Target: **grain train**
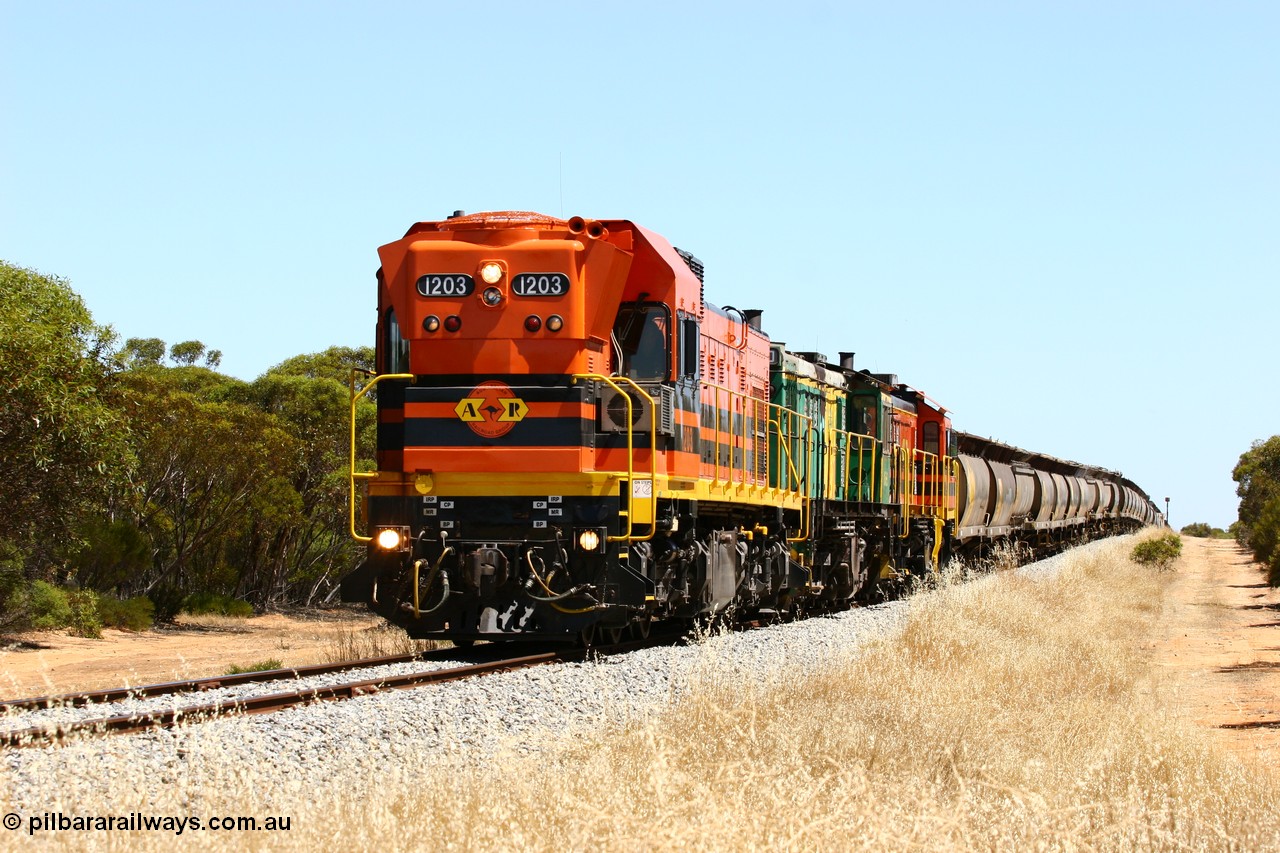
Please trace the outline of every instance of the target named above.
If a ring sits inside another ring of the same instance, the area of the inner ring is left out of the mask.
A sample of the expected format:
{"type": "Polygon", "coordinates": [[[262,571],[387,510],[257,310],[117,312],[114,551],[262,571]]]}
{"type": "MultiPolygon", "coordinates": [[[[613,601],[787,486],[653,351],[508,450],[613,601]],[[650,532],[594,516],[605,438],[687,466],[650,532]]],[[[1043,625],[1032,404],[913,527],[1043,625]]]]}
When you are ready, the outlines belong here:
{"type": "Polygon", "coordinates": [[[974,556],[1004,542],[1042,554],[1084,539],[1136,529],[1162,520],[1147,495],[1121,475],[954,431],[946,409],[893,376],[854,369],[853,356],[790,351],[764,333],[760,311],[716,306],[705,299],[702,262],[653,232],[626,220],[563,219],[523,212],[457,214],[442,221],[417,223],[399,240],[379,248],[377,374],[352,385],[351,535],[368,546],[365,562],[341,584],[344,600],[361,601],[415,637],[446,637],[455,641],[536,639],[619,640],[626,632],[643,637],[656,620],[690,620],[726,611],[764,620],[839,608],[886,592],[956,556],[974,556]],[[356,471],[355,411],[362,397],[377,398],[377,471],[356,471]]]}

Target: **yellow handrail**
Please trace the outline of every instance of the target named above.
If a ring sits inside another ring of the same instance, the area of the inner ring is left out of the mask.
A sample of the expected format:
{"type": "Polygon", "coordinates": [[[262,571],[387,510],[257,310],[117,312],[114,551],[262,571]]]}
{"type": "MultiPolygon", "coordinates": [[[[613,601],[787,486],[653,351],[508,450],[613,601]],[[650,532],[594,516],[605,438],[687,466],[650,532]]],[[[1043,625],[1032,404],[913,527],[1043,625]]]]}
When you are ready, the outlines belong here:
{"type": "MultiPolygon", "coordinates": [[[[752,493],[762,493],[768,489],[769,466],[771,457],[767,427],[763,437],[754,432],[760,425],[770,423],[770,414],[784,413],[789,416],[788,425],[793,421],[810,422],[810,418],[763,399],[707,382],[699,382],[699,402],[711,409],[712,413],[703,428],[704,441],[714,446],[711,459],[703,464],[709,469],[702,475],[710,477],[713,486],[726,493],[736,486],[739,491],[748,490],[752,493]],[[728,438],[728,459],[721,465],[721,434],[728,438]],[[734,442],[739,442],[742,453],[741,463],[734,460],[734,451],[740,446],[734,442]],[[735,427],[732,420],[736,413],[742,422],[735,427]],[[729,422],[723,422],[722,411],[728,414],[729,422]],[[704,399],[703,392],[709,392],[709,397],[704,399]],[[706,437],[709,432],[715,440],[706,437]]],[[[806,438],[789,430],[779,433],[779,441],[785,438],[807,446],[806,438]]]]}
{"type": "Polygon", "coordinates": [[[894,447],[892,470],[893,478],[891,485],[891,501],[896,497],[896,502],[901,505],[902,531],[901,536],[905,537],[909,535],[912,492],[911,464],[908,449],[902,446],[894,447]],[[895,487],[897,494],[893,494],[895,487]]]}
{"type": "Polygon", "coordinates": [[[848,431],[836,430],[837,440],[843,438],[846,452],[844,476],[845,500],[860,502],[866,500],[875,500],[875,483],[878,472],[878,466],[874,465],[877,455],[878,440],[872,436],[848,431]],[[867,472],[868,480],[863,479],[863,472],[867,462],[867,450],[869,446],[871,463],[867,472]],[[851,446],[855,441],[857,446],[856,464],[851,446]],[[864,485],[869,485],[868,494],[864,499],[864,485]]]}
{"type": "Polygon", "coordinates": [[[360,535],[356,530],[355,522],[356,512],[356,479],[372,479],[377,476],[376,472],[359,472],[355,471],[356,461],[356,406],[358,401],[372,390],[380,381],[388,379],[414,379],[414,374],[384,374],[376,376],[357,393],[355,389],[356,376],[359,371],[353,370],[349,378],[350,401],[350,443],[349,466],[349,533],[358,542],[371,542],[373,537],[360,535]]]}
{"type": "Polygon", "coordinates": [[[630,492],[628,499],[627,530],[625,535],[607,537],[607,541],[616,542],[622,541],[633,542],[649,541],[656,534],[657,518],[656,462],[657,455],[656,438],[656,424],[660,413],[656,409],[654,399],[630,377],[611,377],[593,373],[589,374],[574,374],[572,378],[575,383],[580,380],[602,382],[623,395],[627,406],[627,487],[630,492]],[[614,379],[631,386],[648,404],[651,412],[650,423],[650,519],[649,532],[644,536],[634,536],[634,513],[629,510],[634,500],[634,445],[632,424],[633,402],[631,396],[614,379]]]}
{"type": "Polygon", "coordinates": [[[958,525],[958,486],[960,475],[961,467],[959,459],[955,457],[948,457],[951,468],[950,492],[948,506],[952,514],[956,519],[958,525]]]}
{"type": "Polygon", "coordinates": [[[913,506],[918,508],[920,514],[947,519],[956,512],[957,497],[954,487],[958,462],[953,457],[917,450],[913,452],[921,469],[914,481],[920,484],[919,500],[913,502],[913,506]]]}
{"type": "MultiPolygon", "coordinates": [[[[779,476],[779,486],[785,491],[798,493],[801,499],[801,506],[802,533],[795,537],[788,537],[786,541],[795,542],[807,540],[810,525],[809,512],[811,504],[809,496],[805,494],[802,488],[798,489],[793,488],[788,485],[784,487],[781,483],[781,476],[779,476]]],[[[780,422],[770,417],[768,424],[775,429],[778,436],[778,445],[783,452],[789,473],[788,483],[793,481],[802,485],[804,481],[796,470],[790,450],[783,438],[780,422]]],[[[781,410],[798,417],[804,417],[798,413],[777,407],[781,410]]]]}

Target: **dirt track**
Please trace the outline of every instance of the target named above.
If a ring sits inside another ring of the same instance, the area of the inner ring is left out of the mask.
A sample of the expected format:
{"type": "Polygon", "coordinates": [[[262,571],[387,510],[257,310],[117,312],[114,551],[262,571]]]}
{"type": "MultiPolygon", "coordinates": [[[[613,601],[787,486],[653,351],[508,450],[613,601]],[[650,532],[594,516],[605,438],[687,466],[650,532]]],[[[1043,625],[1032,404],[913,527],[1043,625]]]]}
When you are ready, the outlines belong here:
{"type": "Polygon", "coordinates": [[[33,633],[14,638],[22,643],[0,652],[0,700],[62,692],[120,687],[223,674],[232,665],[245,666],[269,659],[280,660],[286,667],[321,662],[338,643],[382,623],[380,618],[359,612],[336,611],[307,618],[272,613],[247,619],[212,617],[185,617],[179,627],[135,634],[105,628],[102,639],[74,638],[63,633],[33,633]]]}
{"type": "Polygon", "coordinates": [[[1164,638],[1155,648],[1157,659],[1174,676],[1177,693],[1187,713],[1198,722],[1217,730],[1236,753],[1275,765],[1280,759],[1280,590],[1269,588],[1262,570],[1233,541],[1183,538],[1183,554],[1167,597],[1163,614],[1164,638]]]}

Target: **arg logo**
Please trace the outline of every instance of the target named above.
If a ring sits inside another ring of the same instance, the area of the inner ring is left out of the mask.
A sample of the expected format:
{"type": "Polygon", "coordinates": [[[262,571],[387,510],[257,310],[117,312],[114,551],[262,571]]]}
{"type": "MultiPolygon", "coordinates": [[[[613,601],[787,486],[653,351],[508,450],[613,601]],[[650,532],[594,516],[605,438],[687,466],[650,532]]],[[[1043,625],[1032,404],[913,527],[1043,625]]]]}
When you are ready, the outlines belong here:
{"type": "Polygon", "coordinates": [[[514,393],[506,383],[491,380],[479,384],[455,406],[456,415],[476,434],[485,438],[497,438],[506,434],[528,414],[528,405],[514,393]]]}

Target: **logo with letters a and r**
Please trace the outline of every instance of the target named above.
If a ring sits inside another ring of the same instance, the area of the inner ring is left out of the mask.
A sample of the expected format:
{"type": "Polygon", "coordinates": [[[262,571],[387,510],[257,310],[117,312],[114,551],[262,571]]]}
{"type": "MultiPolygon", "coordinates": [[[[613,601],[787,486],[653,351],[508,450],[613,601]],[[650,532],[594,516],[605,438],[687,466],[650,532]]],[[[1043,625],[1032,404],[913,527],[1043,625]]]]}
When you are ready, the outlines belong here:
{"type": "Polygon", "coordinates": [[[455,408],[456,415],[477,435],[487,438],[497,438],[506,434],[529,413],[528,405],[520,398],[516,396],[511,388],[504,383],[490,380],[477,385],[455,408]]]}

